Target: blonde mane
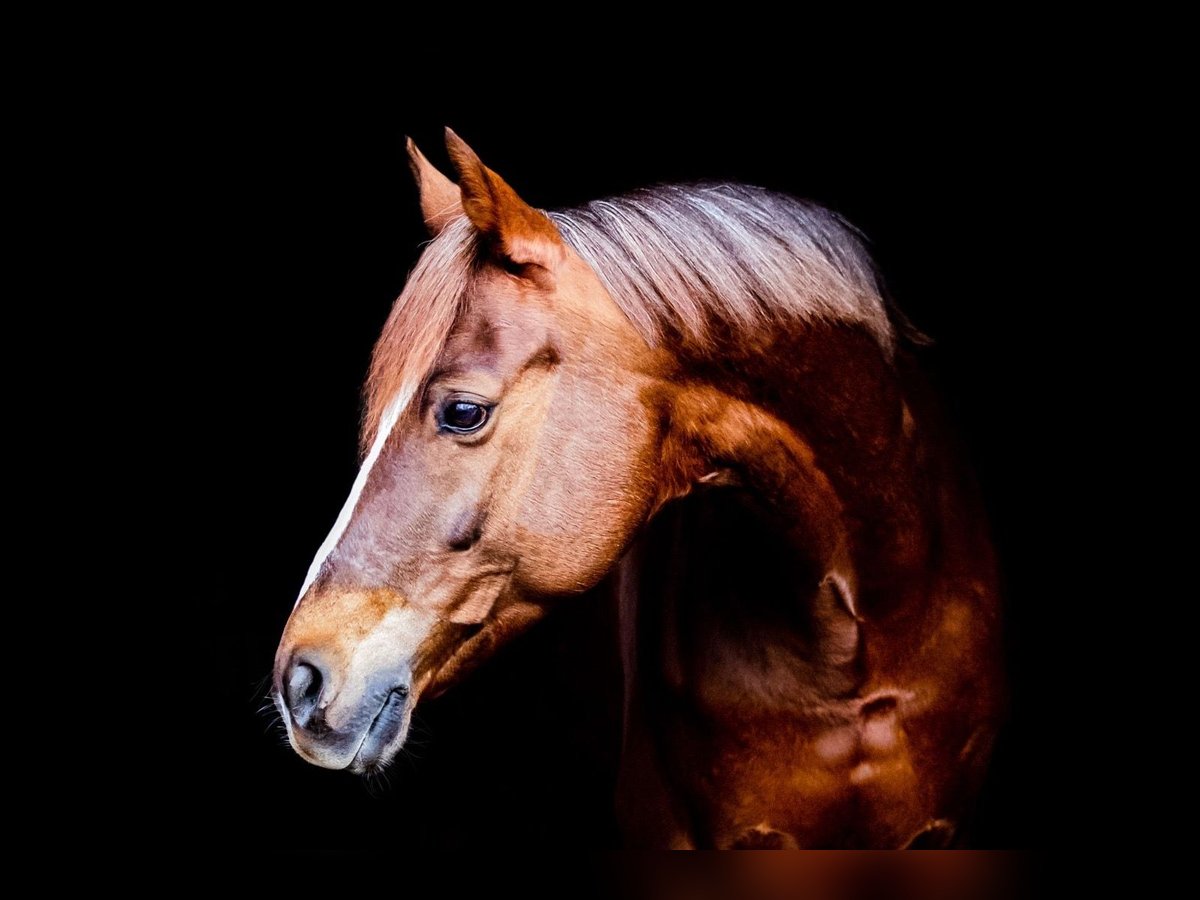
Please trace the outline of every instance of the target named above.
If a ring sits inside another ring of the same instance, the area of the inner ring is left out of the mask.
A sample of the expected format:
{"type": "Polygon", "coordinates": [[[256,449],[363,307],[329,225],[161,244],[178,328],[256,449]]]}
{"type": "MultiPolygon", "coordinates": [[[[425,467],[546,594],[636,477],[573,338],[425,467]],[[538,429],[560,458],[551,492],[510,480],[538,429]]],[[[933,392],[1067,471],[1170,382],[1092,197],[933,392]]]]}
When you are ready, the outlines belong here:
{"type": "Polygon", "coordinates": [[[857,233],[837,215],[817,205],[765,189],[737,184],[664,185],[612,199],[594,201],[576,209],[549,214],[567,242],[588,262],[634,326],[652,345],[674,338],[698,347],[708,346],[715,331],[733,334],[772,329],[796,321],[826,320],[852,322],[863,326],[890,352],[894,336],[872,263],[857,233]]]}

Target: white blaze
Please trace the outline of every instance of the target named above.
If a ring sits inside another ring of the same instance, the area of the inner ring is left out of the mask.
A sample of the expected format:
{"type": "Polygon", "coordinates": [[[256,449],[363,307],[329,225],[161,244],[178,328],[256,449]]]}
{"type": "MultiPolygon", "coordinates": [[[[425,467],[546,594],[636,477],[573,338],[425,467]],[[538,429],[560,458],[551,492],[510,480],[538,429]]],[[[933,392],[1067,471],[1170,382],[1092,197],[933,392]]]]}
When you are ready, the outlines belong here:
{"type": "Polygon", "coordinates": [[[307,576],[296,600],[297,605],[318,576],[326,560],[336,548],[353,516],[372,468],[378,459],[391,431],[414,394],[416,387],[409,387],[400,391],[396,398],[384,411],[372,446],[357,475],[350,492],[331,530],[318,550],[308,571],[307,576]]]}

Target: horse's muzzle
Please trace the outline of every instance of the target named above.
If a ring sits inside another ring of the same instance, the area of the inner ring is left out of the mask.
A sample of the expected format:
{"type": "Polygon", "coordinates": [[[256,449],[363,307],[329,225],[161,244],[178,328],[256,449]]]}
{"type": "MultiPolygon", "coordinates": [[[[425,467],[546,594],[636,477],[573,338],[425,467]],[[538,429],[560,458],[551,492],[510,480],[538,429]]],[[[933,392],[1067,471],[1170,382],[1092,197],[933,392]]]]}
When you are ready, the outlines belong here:
{"type": "Polygon", "coordinates": [[[296,654],[276,676],[276,699],[294,749],[309,762],[328,768],[367,772],[387,762],[402,742],[408,726],[411,710],[410,695],[411,681],[406,671],[384,671],[373,674],[359,693],[348,685],[339,685],[329,666],[317,654],[296,654]]]}

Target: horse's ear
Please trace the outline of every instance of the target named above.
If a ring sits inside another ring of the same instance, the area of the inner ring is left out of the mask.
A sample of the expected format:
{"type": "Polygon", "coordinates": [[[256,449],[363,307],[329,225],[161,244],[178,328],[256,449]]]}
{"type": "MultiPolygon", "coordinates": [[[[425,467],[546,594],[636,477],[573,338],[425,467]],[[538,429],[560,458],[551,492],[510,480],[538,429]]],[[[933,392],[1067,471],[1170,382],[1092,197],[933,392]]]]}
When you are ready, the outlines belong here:
{"type": "Polygon", "coordinates": [[[422,214],[427,228],[432,237],[438,235],[449,221],[464,214],[460,189],[427,160],[411,138],[407,138],[406,145],[412,172],[418,189],[422,214]]]}
{"type": "Polygon", "coordinates": [[[504,261],[517,267],[535,267],[552,273],[564,257],[565,247],[557,229],[547,216],[524,202],[502,178],[483,164],[471,148],[451,130],[446,128],[447,149],[459,176],[463,210],[473,224],[488,239],[493,251],[504,261]]]}

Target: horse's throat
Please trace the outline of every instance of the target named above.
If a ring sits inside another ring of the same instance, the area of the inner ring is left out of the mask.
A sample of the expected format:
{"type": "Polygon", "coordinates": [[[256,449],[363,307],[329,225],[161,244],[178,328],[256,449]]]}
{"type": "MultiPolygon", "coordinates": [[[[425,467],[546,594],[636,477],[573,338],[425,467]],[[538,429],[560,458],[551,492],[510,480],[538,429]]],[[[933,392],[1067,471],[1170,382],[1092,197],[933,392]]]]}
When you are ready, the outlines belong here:
{"type": "Polygon", "coordinates": [[[793,545],[794,533],[781,525],[771,506],[743,488],[700,490],[665,509],[644,537],[637,554],[638,640],[646,662],[675,694],[707,708],[812,709],[853,692],[859,677],[862,645],[846,572],[830,570],[827,557],[793,545]]]}

